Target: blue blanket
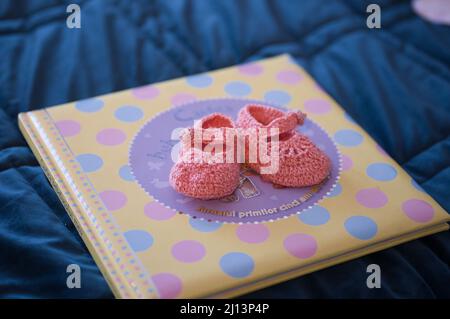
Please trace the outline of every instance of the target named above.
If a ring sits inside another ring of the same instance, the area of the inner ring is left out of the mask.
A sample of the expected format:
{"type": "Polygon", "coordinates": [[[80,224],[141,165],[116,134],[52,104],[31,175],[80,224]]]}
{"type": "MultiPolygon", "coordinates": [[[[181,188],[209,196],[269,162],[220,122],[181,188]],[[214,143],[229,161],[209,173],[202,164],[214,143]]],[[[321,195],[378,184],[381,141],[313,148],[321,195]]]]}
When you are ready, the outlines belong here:
{"type": "MultiPolygon", "coordinates": [[[[411,10],[409,1],[377,0],[381,7],[381,29],[367,29],[366,24],[366,6],[373,1],[352,0],[250,1],[198,1],[96,0],[89,1],[57,0],[28,1],[4,0],[0,2],[0,297],[19,298],[112,298],[111,292],[19,131],[17,124],[17,113],[111,92],[289,52],[347,111],[426,191],[449,212],[450,204],[450,28],[431,24],[422,20],[411,10]],[[66,284],[66,266],[72,262],[81,266],[81,289],[67,289],[66,284]],[[78,2],[81,8],[81,29],[66,28],[66,5],[78,2]]],[[[246,297],[314,298],[318,297],[417,298],[450,297],[450,232],[443,232],[252,293],[246,297]],[[373,263],[380,264],[382,272],[381,289],[368,289],[366,267],[373,263]]]]}

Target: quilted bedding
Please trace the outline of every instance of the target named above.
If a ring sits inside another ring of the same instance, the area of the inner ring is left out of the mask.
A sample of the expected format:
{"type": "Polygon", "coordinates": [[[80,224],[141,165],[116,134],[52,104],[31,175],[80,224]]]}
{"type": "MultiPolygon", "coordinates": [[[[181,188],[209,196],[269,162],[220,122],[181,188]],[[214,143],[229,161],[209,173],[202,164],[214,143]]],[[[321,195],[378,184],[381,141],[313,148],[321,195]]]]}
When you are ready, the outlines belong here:
{"type": "MultiPolygon", "coordinates": [[[[33,1],[1,0],[0,5],[0,298],[111,298],[112,294],[18,129],[17,113],[26,111],[263,58],[287,52],[315,78],[382,147],[414,177],[419,185],[450,212],[450,27],[433,25],[415,15],[408,1],[377,1],[382,11],[382,28],[377,30],[366,28],[366,6],[373,1],[350,0],[254,1],[182,0],[161,1],[127,0],[51,0],[33,1]],[[81,266],[82,288],[69,290],[66,285],[66,266],[72,262],[81,266]],[[81,6],[81,29],[66,28],[66,5],[75,2],[81,6]]],[[[245,297],[326,298],[362,297],[367,298],[421,298],[450,297],[450,232],[446,231],[252,293],[245,297]],[[380,289],[368,289],[366,267],[373,263],[380,264],[382,280],[380,289]]]]}

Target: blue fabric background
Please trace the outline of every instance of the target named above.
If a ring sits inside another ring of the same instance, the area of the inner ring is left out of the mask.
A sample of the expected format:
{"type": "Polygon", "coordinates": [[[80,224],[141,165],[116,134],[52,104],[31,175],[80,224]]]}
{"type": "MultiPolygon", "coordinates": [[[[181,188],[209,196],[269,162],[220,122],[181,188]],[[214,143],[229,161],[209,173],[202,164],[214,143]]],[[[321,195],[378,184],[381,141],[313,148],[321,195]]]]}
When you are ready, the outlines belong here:
{"type": "MultiPolygon", "coordinates": [[[[17,113],[89,97],[289,52],[348,112],[362,126],[449,212],[450,204],[450,27],[431,25],[412,13],[409,1],[377,1],[382,7],[382,30],[370,30],[365,26],[367,1],[356,0],[252,1],[198,1],[96,0],[79,2],[82,10],[82,28],[69,30],[65,24],[67,4],[78,1],[46,0],[39,1],[1,0],[0,5],[0,297],[41,298],[111,298],[112,294],[19,131],[17,124],[17,113]],[[76,263],[82,267],[82,289],[66,289],[66,265],[76,263]]],[[[443,232],[252,293],[246,297],[286,297],[290,298],[399,297],[450,297],[450,232],[443,232]],[[366,266],[372,263],[380,264],[382,271],[382,288],[370,290],[366,286],[366,266]]]]}

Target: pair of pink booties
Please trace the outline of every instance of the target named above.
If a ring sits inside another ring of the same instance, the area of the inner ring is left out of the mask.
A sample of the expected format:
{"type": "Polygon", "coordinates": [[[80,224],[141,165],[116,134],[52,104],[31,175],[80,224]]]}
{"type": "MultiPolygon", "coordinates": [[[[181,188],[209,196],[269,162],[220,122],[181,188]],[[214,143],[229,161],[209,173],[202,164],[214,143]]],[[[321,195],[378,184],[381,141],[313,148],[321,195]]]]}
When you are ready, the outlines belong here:
{"type": "MultiPolygon", "coordinates": [[[[245,143],[245,163],[247,167],[259,174],[264,180],[283,187],[302,187],[314,185],[323,181],[330,174],[331,164],[329,158],[305,136],[299,133],[295,129],[298,125],[302,125],[306,116],[303,112],[284,112],[272,107],[250,104],[240,110],[236,124],[228,117],[219,113],[213,113],[201,119],[194,128],[202,130],[211,129],[220,129],[221,133],[228,129],[239,128],[243,129],[256,128],[278,128],[279,162],[277,171],[265,174],[263,168],[267,163],[262,164],[260,160],[250,162],[248,156],[249,144],[247,139],[245,143]]],[[[217,163],[211,162],[193,161],[192,157],[195,152],[204,152],[204,139],[201,148],[193,151],[194,143],[182,143],[178,161],[171,169],[169,181],[172,187],[178,192],[186,196],[205,200],[222,198],[233,193],[240,183],[240,165],[238,161],[217,163]]],[[[270,136],[266,147],[270,151],[271,147],[270,136]]],[[[193,130],[189,129],[187,134],[192,137],[193,130]]]]}

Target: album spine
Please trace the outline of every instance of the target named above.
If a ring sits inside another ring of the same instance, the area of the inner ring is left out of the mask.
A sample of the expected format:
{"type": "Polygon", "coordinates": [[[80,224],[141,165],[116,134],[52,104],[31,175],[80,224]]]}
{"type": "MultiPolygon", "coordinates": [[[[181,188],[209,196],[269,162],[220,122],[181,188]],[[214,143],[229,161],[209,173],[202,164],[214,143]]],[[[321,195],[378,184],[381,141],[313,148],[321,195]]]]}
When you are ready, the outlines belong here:
{"type": "MultiPolygon", "coordinates": [[[[70,218],[94,259],[116,298],[135,298],[135,291],[130,287],[125,287],[125,294],[123,289],[118,289],[114,283],[112,272],[106,266],[103,256],[109,252],[105,244],[98,235],[96,228],[90,223],[86,212],[75,194],[75,190],[73,190],[64,175],[69,173],[63,171],[56,164],[49,151],[50,147],[48,140],[41,135],[49,133],[37,129],[35,122],[31,118],[33,112],[21,113],[18,116],[19,127],[26,141],[39,163],[52,187],[62,203],[70,218]],[[97,245],[92,244],[95,236],[97,245]]],[[[116,276],[121,274],[120,269],[116,269],[116,276]]],[[[34,111],[38,113],[44,111],[34,111]]],[[[110,260],[114,256],[109,256],[110,260]]]]}

